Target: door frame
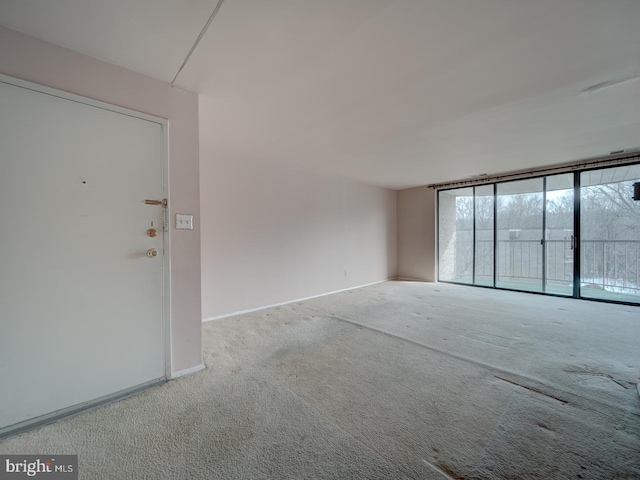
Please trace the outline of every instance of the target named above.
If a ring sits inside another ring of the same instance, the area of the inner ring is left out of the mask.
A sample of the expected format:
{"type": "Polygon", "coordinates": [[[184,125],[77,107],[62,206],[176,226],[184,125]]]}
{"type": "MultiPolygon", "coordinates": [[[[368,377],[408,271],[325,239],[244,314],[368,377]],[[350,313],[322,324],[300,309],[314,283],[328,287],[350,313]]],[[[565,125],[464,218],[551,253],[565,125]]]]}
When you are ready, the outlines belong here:
{"type": "MultiPolygon", "coordinates": [[[[162,197],[169,199],[169,155],[168,136],[169,121],[163,118],[122,107],[36,83],[5,75],[0,73],[0,82],[17,87],[75,102],[158,124],[161,129],[161,139],[160,158],[162,174],[162,197]]],[[[166,206],[162,207],[164,211],[162,273],[163,277],[162,282],[161,304],[162,315],[161,324],[163,344],[162,349],[163,353],[164,375],[165,382],[170,376],[171,368],[171,335],[170,300],[171,296],[170,257],[171,253],[170,242],[170,220],[169,201],[166,206]]],[[[122,396],[122,392],[114,392],[114,399],[122,396]]],[[[105,403],[106,399],[96,399],[97,404],[105,403]]],[[[66,414],[61,411],[61,415],[57,415],[51,421],[66,414]]],[[[90,401],[86,408],[94,405],[90,401]]]]}

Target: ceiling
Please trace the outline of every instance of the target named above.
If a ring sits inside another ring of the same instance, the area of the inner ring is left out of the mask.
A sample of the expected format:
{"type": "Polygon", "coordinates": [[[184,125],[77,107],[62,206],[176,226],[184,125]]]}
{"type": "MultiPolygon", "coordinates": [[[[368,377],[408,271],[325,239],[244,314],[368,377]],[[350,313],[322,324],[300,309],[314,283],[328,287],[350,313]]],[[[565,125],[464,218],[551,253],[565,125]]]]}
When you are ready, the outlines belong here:
{"type": "MultiPolygon", "coordinates": [[[[225,0],[174,85],[200,93],[201,160],[280,162],[395,189],[581,160],[640,144],[640,0],[225,0]]],[[[172,82],[219,0],[0,0],[0,24],[167,82],[172,82]]]]}

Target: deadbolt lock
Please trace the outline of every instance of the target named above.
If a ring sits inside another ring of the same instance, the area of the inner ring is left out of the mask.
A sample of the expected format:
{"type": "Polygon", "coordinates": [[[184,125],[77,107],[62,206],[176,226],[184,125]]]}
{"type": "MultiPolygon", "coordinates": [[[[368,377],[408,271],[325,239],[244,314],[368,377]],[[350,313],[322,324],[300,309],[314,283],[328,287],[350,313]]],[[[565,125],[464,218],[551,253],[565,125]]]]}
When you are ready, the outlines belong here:
{"type": "Polygon", "coordinates": [[[147,235],[150,237],[155,237],[159,234],[158,233],[157,229],[153,228],[149,228],[147,231],[147,235]]]}
{"type": "Polygon", "coordinates": [[[146,251],[148,257],[153,258],[159,255],[157,249],[153,248],[150,249],[146,251]]]}

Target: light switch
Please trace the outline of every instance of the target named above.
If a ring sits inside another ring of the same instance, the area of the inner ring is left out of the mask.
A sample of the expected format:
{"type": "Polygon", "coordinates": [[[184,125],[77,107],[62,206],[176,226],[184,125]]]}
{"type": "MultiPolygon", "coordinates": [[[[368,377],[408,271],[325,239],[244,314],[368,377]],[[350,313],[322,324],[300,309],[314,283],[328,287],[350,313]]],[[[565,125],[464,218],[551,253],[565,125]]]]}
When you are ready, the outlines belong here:
{"type": "Polygon", "coordinates": [[[192,230],[193,228],[193,215],[183,214],[176,214],[176,229],[187,229],[192,230]]]}

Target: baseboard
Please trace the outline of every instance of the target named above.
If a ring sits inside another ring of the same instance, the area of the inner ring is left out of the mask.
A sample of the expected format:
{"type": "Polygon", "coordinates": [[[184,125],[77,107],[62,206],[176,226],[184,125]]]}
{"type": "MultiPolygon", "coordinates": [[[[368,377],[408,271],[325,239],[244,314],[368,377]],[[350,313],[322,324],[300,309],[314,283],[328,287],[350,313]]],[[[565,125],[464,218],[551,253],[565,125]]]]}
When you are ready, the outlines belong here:
{"type": "Polygon", "coordinates": [[[230,313],[212,317],[204,318],[202,321],[203,323],[222,319],[238,315],[255,312],[271,308],[287,305],[293,303],[299,302],[334,294],[340,293],[351,290],[363,288],[393,280],[393,278],[390,278],[366,284],[329,292],[312,296],[292,300],[276,304],[269,305],[230,313]]]}
{"type": "Polygon", "coordinates": [[[31,429],[53,423],[63,419],[71,417],[92,409],[121,400],[127,397],[134,395],[152,387],[166,383],[166,378],[163,377],[110,394],[56,411],[6,427],[0,428],[0,439],[18,434],[31,429]]]}
{"type": "Polygon", "coordinates": [[[433,282],[428,280],[415,278],[409,277],[396,277],[392,280],[403,281],[423,282],[433,283],[433,282]]]}
{"type": "Polygon", "coordinates": [[[170,379],[174,379],[187,375],[197,372],[201,370],[205,369],[205,367],[204,363],[199,364],[199,365],[171,373],[170,379]]]}

